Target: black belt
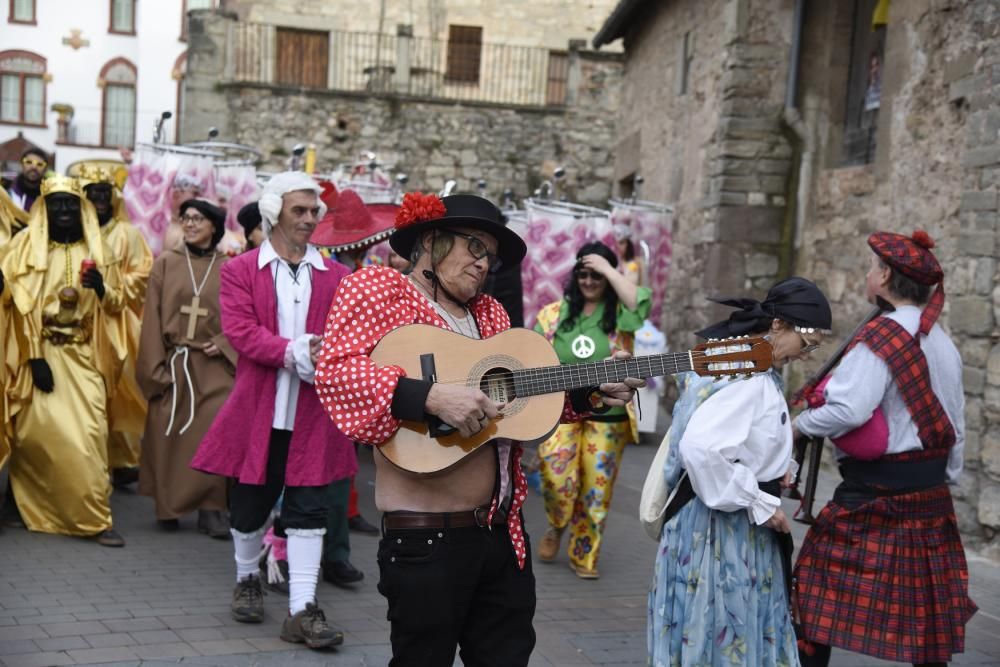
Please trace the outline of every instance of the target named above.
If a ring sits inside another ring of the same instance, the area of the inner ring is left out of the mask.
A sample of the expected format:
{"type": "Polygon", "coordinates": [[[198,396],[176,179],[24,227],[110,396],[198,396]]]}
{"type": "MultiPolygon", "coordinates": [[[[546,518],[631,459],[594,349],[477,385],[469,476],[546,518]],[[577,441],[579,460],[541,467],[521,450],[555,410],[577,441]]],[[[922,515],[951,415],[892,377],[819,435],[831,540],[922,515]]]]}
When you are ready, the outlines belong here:
{"type": "Polygon", "coordinates": [[[402,511],[384,513],[382,519],[383,531],[406,530],[441,530],[452,528],[485,527],[492,525],[502,525],[507,523],[507,514],[502,509],[498,509],[494,515],[492,521],[488,521],[489,508],[480,507],[470,510],[445,513],[429,513],[402,511]]]}
{"type": "Polygon", "coordinates": [[[879,487],[889,492],[877,495],[895,495],[901,492],[908,492],[930,488],[945,483],[948,457],[943,456],[936,458],[907,461],[878,460],[872,461],[861,461],[849,458],[841,461],[839,468],[844,481],[858,485],[879,487]]]}

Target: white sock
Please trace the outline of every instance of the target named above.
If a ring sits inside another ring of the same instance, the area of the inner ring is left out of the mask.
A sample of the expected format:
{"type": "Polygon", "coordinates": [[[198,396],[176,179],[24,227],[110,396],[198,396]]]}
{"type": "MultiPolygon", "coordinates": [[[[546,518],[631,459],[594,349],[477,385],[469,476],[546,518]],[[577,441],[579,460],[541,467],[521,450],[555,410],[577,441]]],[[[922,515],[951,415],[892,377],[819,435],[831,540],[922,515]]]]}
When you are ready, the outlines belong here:
{"type": "Polygon", "coordinates": [[[230,529],[234,539],[233,540],[236,566],[236,578],[237,582],[243,581],[251,575],[259,575],[259,560],[261,553],[263,538],[263,531],[257,531],[251,534],[242,533],[234,529],[230,529]]]}
{"type": "Polygon", "coordinates": [[[289,574],[289,610],[292,615],[304,610],[308,603],[314,602],[319,573],[323,544],[323,534],[326,530],[318,531],[288,529],[287,547],[289,574]]]}

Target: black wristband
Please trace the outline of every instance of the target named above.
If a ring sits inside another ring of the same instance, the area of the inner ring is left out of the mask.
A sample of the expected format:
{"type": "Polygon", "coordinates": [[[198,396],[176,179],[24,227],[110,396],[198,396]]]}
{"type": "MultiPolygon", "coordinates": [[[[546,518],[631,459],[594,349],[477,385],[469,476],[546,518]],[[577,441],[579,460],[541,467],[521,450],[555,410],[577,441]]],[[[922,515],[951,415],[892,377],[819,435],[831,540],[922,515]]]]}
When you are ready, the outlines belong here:
{"type": "Polygon", "coordinates": [[[391,402],[391,415],[400,420],[421,422],[426,420],[425,406],[427,397],[433,384],[429,381],[404,377],[400,377],[391,402]]]}

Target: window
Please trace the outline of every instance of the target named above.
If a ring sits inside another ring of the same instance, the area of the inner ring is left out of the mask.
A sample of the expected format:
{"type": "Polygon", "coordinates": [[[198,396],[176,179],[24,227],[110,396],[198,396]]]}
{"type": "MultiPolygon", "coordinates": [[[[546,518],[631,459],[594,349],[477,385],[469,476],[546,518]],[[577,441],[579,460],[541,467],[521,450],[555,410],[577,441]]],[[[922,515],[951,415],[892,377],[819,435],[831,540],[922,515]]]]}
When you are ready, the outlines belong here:
{"type": "Polygon", "coordinates": [[[110,21],[109,32],[113,33],[135,35],[135,0],[111,0],[110,7],[110,21]]]}
{"type": "Polygon", "coordinates": [[[547,85],[546,94],[546,105],[562,105],[566,104],[567,83],[569,67],[569,61],[567,52],[550,51],[548,61],[547,85]]]}
{"type": "Polygon", "coordinates": [[[450,82],[457,82],[478,84],[480,77],[480,67],[482,47],[482,28],[477,26],[468,26],[450,25],[447,52],[447,59],[445,79],[450,82]]]}
{"type": "Polygon", "coordinates": [[[0,122],[41,126],[45,125],[45,81],[46,59],[27,51],[0,51],[0,122]]]}
{"type": "Polygon", "coordinates": [[[105,65],[101,72],[99,81],[104,87],[103,97],[101,145],[107,147],[130,147],[134,144],[136,109],[136,88],[137,72],[135,66],[126,59],[116,58],[105,65]]]}
{"type": "Polygon", "coordinates": [[[328,78],[329,32],[277,28],[277,63],[275,80],[277,84],[317,88],[327,88],[328,78]]]}
{"type": "Polygon", "coordinates": [[[878,0],[856,0],[850,51],[850,65],[848,75],[841,165],[846,166],[872,163],[875,158],[876,136],[881,99],[882,67],[885,49],[885,23],[875,23],[878,0]]]}
{"type": "Polygon", "coordinates": [[[21,23],[36,24],[36,13],[35,0],[10,0],[10,7],[9,22],[14,23],[21,23]]]}
{"type": "Polygon", "coordinates": [[[186,42],[188,30],[187,28],[188,20],[188,11],[202,9],[214,9],[216,5],[216,0],[182,0],[181,34],[180,39],[186,42]]]}

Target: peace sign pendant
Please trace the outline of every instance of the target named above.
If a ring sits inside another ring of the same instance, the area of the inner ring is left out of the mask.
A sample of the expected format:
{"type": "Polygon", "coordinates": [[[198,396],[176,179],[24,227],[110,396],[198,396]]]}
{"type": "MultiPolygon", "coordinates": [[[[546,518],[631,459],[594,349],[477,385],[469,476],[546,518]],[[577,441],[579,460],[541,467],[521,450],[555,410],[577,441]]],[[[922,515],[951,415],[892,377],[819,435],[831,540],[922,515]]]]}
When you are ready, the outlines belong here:
{"type": "Polygon", "coordinates": [[[580,359],[588,359],[594,354],[596,347],[594,340],[586,335],[580,334],[571,342],[571,350],[576,357],[580,359]]]}

